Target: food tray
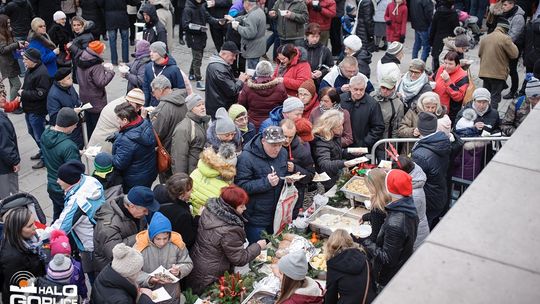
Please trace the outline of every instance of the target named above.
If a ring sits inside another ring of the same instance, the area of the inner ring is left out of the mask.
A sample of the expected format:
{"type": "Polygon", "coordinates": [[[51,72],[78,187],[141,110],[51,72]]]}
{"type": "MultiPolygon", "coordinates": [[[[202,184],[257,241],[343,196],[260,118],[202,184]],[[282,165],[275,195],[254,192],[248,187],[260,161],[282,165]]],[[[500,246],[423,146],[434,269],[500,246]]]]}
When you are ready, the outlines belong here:
{"type": "Polygon", "coordinates": [[[369,196],[347,190],[347,186],[354,180],[363,178],[364,177],[354,176],[340,189],[340,190],[344,193],[345,197],[352,200],[360,202],[364,202],[365,200],[369,200],[370,198],[369,196]]]}
{"type": "Polygon", "coordinates": [[[348,213],[344,214],[346,210],[339,209],[329,206],[323,206],[310,216],[309,220],[310,222],[310,229],[313,231],[323,235],[330,236],[333,231],[332,227],[327,226],[313,221],[315,221],[322,216],[327,214],[340,216],[341,214],[343,219],[357,223],[358,223],[361,217],[354,214],[348,213]]]}

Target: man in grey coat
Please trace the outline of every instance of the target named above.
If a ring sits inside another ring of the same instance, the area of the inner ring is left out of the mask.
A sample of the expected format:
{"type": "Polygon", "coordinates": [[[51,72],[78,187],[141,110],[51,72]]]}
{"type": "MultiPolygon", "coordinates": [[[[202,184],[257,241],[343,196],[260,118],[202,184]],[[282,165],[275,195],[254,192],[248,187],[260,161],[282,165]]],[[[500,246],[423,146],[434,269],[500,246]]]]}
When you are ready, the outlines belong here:
{"type": "Polygon", "coordinates": [[[247,14],[234,19],[230,18],[232,22],[232,28],[237,31],[241,37],[241,49],[242,55],[246,60],[246,65],[248,69],[255,69],[260,57],[266,53],[266,40],[265,36],[266,28],[266,16],[263,10],[257,4],[256,0],[243,0],[243,6],[247,14]]]}

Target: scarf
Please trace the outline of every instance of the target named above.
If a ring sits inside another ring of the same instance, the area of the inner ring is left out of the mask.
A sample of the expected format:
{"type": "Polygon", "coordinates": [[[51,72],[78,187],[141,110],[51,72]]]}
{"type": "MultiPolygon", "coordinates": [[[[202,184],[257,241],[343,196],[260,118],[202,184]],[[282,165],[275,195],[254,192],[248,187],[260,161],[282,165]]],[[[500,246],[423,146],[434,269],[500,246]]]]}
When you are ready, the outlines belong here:
{"type": "Polygon", "coordinates": [[[399,86],[398,90],[407,101],[413,98],[418,95],[418,94],[425,84],[429,82],[429,80],[426,73],[422,73],[422,75],[416,80],[411,80],[409,72],[407,72],[405,76],[402,80],[399,86]]]}
{"type": "Polygon", "coordinates": [[[478,115],[478,116],[482,116],[486,113],[487,113],[490,108],[490,106],[486,107],[487,108],[483,111],[479,111],[474,102],[472,104],[472,108],[475,110],[478,115]]]}
{"type": "Polygon", "coordinates": [[[337,110],[343,112],[343,110],[340,105],[336,103],[332,108],[328,109],[323,109],[325,108],[321,105],[319,105],[319,110],[320,108],[321,114],[322,114],[329,110],[337,110]]]}
{"type": "Polygon", "coordinates": [[[288,66],[286,65],[280,64],[278,70],[278,75],[279,77],[283,77],[287,70],[288,66]]]}
{"type": "Polygon", "coordinates": [[[24,239],[24,244],[28,251],[35,254],[39,256],[40,260],[45,261],[46,261],[47,257],[44,251],[43,250],[43,241],[39,239],[38,235],[34,235],[31,239],[25,240],[24,239]]]}
{"type": "Polygon", "coordinates": [[[130,127],[134,126],[142,122],[143,120],[144,119],[140,116],[136,116],[138,117],[133,121],[129,123],[122,127],[121,126],[121,130],[125,130],[130,127]]]}

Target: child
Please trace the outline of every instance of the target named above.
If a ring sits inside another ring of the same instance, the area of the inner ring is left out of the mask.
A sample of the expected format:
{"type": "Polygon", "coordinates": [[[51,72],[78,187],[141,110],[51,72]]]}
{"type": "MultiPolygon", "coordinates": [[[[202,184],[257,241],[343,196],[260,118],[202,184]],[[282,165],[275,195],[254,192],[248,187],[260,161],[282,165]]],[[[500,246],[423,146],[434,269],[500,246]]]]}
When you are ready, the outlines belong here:
{"type": "MultiPolygon", "coordinates": [[[[42,277],[37,278],[36,287],[41,288],[51,288],[54,290],[60,290],[61,292],[63,286],[67,285],[71,285],[71,279],[74,272],[74,268],[71,259],[62,254],[56,254],[49,263],[46,271],[46,275],[42,277]]],[[[65,299],[65,297],[60,295],[55,296],[57,301],[54,303],[59,303],[59,299],[65,299]]],[[[73,301],[77,301],[79,299],[68,297],[73,301]]],[[[80,290],[77,290],[78,294],[80,294],[80,290]]],[[[71,303],[71,301],[65,301],[67,302],[71,303]]]]}
{"type": "Polygon", "coordinates": [[[403,44],[405,40],[408,11],[407,7],[403,0],[395,0],[390,2],[386,8],[384,19],[387,25],[386,30],[386,38],[389,43],[396,41],[402,42],[403,44]]]}
{"type": "Polygon", "coordinates": [[[386,32],[387,28],[387,24],[385,20],[385,13],[388,6],[393,0],[378,0],[375,8],[375,12],[373,16],[374,26],[374,35],[376,48],[377,46],[379,50],[387,50],[387,36],[386,32]],[[381,44],[382,41],[382,46],[381,44]]]}
{"type": "Polygon", "coordinates": [[[104,191],[117,185],[121,185],[122,183],[121,176],[115,172],[112,163],[112,154],[105,152],[101,152],[96,155],[94,162],[94,167],[95,169],[92,175],[95,178],[102,184],[104,191]]]}
{"type": "Polygon", "coordinates": [[[137,280],[139,285],[144,287],[148,287],[154,290],[159,288],[164,287],[172,298],[170,300],[159,303],[183,303],[184,301],[180,288],[180,282],[173,283],[149,274],[161,266],[165,267],[171,274],[179,279],[181,279],[189,274],[193,268],[193,264],[180,234],[172,231],[171,222],[161,212],[156,212],[152,217],[148,229],[137,234],[134,248],[142,254],[144,261],[142,271],[137,280]]]}
{"type": "Polygon", "coordinates": [[[475,110],[471,108],[463,109],[462,117],[458,121],[455,128],[456,134],[462,137],[474,137],[480,135],[478,129],[474,125],[478,115],[475,110]]]}

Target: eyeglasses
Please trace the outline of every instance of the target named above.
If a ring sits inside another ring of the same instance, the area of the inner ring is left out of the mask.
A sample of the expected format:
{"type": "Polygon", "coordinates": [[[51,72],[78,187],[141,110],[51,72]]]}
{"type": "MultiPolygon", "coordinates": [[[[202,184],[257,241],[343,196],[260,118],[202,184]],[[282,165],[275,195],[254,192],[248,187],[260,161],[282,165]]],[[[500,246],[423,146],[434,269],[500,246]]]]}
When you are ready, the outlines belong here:
{"type": "Polygon", "coordinates": [[[298,94],[296,95],[301,96],[311,96],[311,95],[308,91],[307,93],[305,92],[298,92],[298,94]]]}
{"type": "Polygon", "coordinates": [[[240,116],[242,117],[237,117],[235,120],[235,122],[243,122],[248,121],[248,117],[246,116],[240,116]]]}
{"type": "Polygon", "coordinates": [[[421,74],[422,72],[421,71],[409,70],[409,73],[412,74],[421,74]]]}
{"type": "Polygon", "coordinates": [[[45,25],[40,25],[37,27],[41,28],[45,28],[47,26],[45,25]]]}

